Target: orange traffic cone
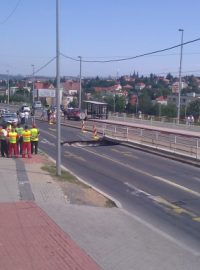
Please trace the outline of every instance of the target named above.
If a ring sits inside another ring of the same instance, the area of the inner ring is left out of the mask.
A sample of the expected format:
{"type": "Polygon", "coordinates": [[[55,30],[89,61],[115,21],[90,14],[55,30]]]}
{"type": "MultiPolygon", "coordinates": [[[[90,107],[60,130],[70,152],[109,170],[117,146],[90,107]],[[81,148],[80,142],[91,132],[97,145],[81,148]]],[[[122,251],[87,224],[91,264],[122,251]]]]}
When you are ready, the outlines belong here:
{"type": "Polygon", "coordinates": [[[97,131],[95,123],[93,126],[93,137],[92,135],[93,139],[99,139],[99,136],[97,135],[97,131]]]}
{"type": "Polygon", "coordinates": [[[86,131],[85,125],[85,121],[83,120],[82,119],[81,128],[81,132],[85,133],[86,131]]]}

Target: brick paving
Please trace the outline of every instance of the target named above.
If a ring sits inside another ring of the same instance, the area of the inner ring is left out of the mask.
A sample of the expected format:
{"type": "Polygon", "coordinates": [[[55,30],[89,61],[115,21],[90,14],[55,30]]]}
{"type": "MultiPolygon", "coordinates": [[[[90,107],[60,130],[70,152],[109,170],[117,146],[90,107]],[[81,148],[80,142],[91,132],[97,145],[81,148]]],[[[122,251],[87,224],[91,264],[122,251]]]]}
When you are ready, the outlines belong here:
{"type": "Polygon", "coordinates": [[[1,219],[0,226],[0,270],[56,270],[100,270],[100,267],[65,233],[62,230],[46,213],[33,202],[20,201],[13,203],[0,203],[0,215],[1,219]]]}

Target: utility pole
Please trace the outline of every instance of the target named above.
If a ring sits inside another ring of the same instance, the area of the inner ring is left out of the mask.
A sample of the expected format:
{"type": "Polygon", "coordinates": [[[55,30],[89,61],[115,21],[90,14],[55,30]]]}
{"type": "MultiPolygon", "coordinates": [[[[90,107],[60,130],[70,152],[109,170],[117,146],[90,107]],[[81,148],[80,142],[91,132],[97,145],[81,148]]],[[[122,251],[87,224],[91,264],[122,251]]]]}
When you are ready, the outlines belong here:
{"type": "Polygon", "coordinates": [[[113,106],[114,104],[113,109],[115,115],[116,107],[116,95],[115,92],[113,97],[114,99],[113,98],[114,103],[113,106]]]}
{"type": "Polygon", "coordinates": [[[183,34],[184,30],[182,29],[177,30],[181,32],[181,44],[180,59],[179,75],[179,85],[178,100],[178,105],[177,120],[178,125],[180,122],[180,111],[181,103],[180,101],[181,97],[182,81],[181,75],[182,71],[182,62],[183,46],[183,34]]]}
{"type": "Polygon", "coordinates": [[[10,103],[10,90],[9,77],[9,70],[7,70],[7,83],[8,93],[7,102],[9,106],[10,103]]]}
{"type": "Polygon", "coordinates": [[[56,120],[57,126],[56,124],[57,138],[57,145],[56,150],[57,150],[56,169],[56,175],[59,176],[61,175],[61,148],[60,144],[61,140],[60,122],[60,54],[59,35],[59,0],[56,0],[56,79],[57,83],[56,92],[56,103],[57,107],[56,120]]]}
{"type": "Polygon", "coordinates": [[[81,105],[82,99],[81,101],[82,89],[82,57],[80,56],[77,57],[80,59],[80,73],[79,77],[80,75],[79,80],[79,84],[80,82],[79,89],[79,108],[81,111],[81,105]]]}
{"type": "Polygon", "coordinates": [[[34,103],[34,90],[35,76],[35,66],[36,65],[32,64],[33,74],[33,80],[32,93],[32,103],[34,103]]]}

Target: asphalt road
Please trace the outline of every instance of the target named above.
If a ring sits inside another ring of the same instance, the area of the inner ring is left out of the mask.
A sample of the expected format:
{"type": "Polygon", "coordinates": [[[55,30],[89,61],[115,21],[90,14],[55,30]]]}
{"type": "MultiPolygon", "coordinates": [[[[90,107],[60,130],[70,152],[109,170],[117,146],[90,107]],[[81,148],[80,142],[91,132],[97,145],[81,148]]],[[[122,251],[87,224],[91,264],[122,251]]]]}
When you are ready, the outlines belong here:
{"type": "MultiPolygon", "coordinates": [[[[165,158],[121,145],[100,145],[90,142],[93,136],[89,133],[81,133],[81,130],[68,127],[62,126],[61,133],[61,141],[78,141],[72,145],[66,144],[62,145],[61,150],[61,164],[67,168],[85,181],[113,198],[121,204],[121,207],[132,215],[136,215],[142,218],[153,226],[163,230],[163,232],[190,246],[199,250],[200,248],[200,169],[196,167],[165,158]]],[[[43,122],[37,122],[41,132],[39,147],[54,159],[56,158],[56,126],[43,122]]]]}

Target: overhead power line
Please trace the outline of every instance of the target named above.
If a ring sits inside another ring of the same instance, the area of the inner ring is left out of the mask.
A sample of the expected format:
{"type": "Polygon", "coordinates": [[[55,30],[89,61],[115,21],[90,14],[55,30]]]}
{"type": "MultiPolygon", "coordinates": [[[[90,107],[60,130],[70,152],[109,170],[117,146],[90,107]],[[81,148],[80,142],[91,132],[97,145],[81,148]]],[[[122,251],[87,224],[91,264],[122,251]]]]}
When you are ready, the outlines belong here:
{"type": "Polygon", "coordinates": [[[16,5],[11,12],[4,20],[0,22],[0,24],[4,24],[5,23],[10,19],[17,9],[20,4],[22,0],[18,0],[17,4],[16,5]]]}
{"type": "Polygon", "coordinates": [[[35,74],[42,70],[43,69],[56,59],[56,57],[54,57],[45,64],[34,72],[34,74],[35,74]]]}
{"type": "Polygon", "coordinates": [[[68,59],[75,61],[80,62],[80,59],[77,59],[73,57],[67,56],[62,53],[60,53],[60,55],[68,59]]]}
{"type": "MultiPolygon", "coordinates": [[[[186,42],[182,43],[184,44],[179,44],[174,46],[163,49],[158,50],[142,54],[130,57],[116,59],[104,60],[86,60],[82,59],[82,62],[91,63],[103,63],[118,62],[130,60],[146,56],[162,52],[174,49],[181,46],[181,45],[185,45],[199,41],[200,41],[200,38],[199,38],[186,42]]],[[[68,59],[75,61],[79,61],[81,60],[68,56],[67,56],[62,53],[61,54],[62,56],[68,59]]]]}
{"type": "MultiPolygon", "coordinates": [[[[131,60],[137,58],[154,54],[161,52],[167,51],[181,46],[181,44],[179,44],[177,45],[163,49],[154,51],[152,52],[142,54],[131,57],[115,59],[107,60],[83,60],[82,58],[82,62],[93,63],[100,63],[117,62],[131,60]]],[[[57,58],[55,57],[54,57],[45,64],[41,67],[35,71],[35,75],[36,74],[46,67],[57,58]]],[[[64,55],[66,54],[60,53],[63,57],[69,59],[73,61],[80,62],[80,59],[76,59],[76,58],[69,56],[64,55]]],[[[182,43],[184,44],[182,45],[186,45],[191,43],[196,42],[200,40],[200,38],[197,38],[197,39],[182,43]]]]}

